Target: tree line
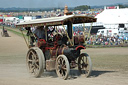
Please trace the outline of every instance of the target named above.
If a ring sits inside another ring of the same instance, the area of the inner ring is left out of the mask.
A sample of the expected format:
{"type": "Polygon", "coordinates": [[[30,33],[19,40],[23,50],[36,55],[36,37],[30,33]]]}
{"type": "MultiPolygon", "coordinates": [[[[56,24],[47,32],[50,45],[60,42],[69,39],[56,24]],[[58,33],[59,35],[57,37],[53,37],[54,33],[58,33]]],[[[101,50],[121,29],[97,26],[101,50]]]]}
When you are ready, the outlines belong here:
{"type": "MultiPolygon", "coordinates": [[[[26,12],[31,11],[35,12],[40,11],[49,11],[57,9],[59,9],[63,10],[64,8],[63,7],[59,8],[17,8],[13,7],[11,8],[0,8],[0,12],[26,12]]],[[[102,8],[103,10],[104,6],[93,6],[83,5],[79,5],[81,6],[72,7],[68,7],[69,11],[74,11],[78,10],[81,11],[85,11],[89,9],[91,9],[102,8]]],[[[122,8],[128,8],[128,5],[118,4],[119,7],[122,8]]],[[[109,5],[108,4],[108,6],[109,6],[109,5]]],[[[114,6],[114,5],[113,4],[113,6],[114,6]]],[[[116,6],[117,6],[118,5],[116,5],[116,6]]]]}
{"type": "Polygon", "coordinates": [[[83,11],[90,9],[91,7],[87,5],[80,5],[82,6],[78,6],[74,8],[74,11],[78,10],[83,11]]]}

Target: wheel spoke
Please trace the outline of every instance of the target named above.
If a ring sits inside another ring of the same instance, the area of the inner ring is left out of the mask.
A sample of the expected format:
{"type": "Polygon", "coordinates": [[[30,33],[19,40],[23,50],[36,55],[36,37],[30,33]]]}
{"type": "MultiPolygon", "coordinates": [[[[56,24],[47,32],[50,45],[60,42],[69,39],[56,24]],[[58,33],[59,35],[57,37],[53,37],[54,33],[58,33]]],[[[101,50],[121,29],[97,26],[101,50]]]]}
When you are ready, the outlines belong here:
{"type": "Polygon", "coordinates": [[[57,63],[58,61],[58,65],[60,65],[60,61],[58,59],[57,63]]]}
{"type": "Polygon", "coordinates": [[[63,76],[63,70],[61,70],[59,71],[61,76],[63,76]]]}
{"type": "Polygon", "coordinates": [[[65,67],[61,68],[66,71],[68,69],[65,67]]]}
{"type": "Polygon", "coordinates": [[[30,66],[30,70],[33,66],[34,68],[34,64],[32,63],[28,65],[30,66]]]}
{"type": "Polygon", "coordinates": [[[37,55],[32,51],[31,50],[32,55],[32,59],[35,60],[37,57],[37,55]]]}
{"type": "Polygon", "coordinates": [[[63,66],[65,66],[65,60],[63,60],[62,63],[63,66]]]}
{"type": "Polygon", "coordinates": [[[83,60],[84,63],[84,57],[83,55],[82,59],[83,57],[82,61],[83,60]]]}
{"type": "Polygon", "coordinates": [[[32,72],[33,74],[35,67],[31,67],[30,70],[31,74],[32,72]]]}
{"type": "Polygon", "coordinates": [[[80,69],[83,69],[83,67],[81,63],[80,69]]]}
{"type": "Polygon", "coordinates": [[[33,71],[34,75],[36,74],[35,69],[34,67],[33,71]]]}
{"type": "Polygon", "coordinates": [[[64,69],[62,73],[64,77],[66,75],[66,71],[65,72],[64,69]]]}
{"type": "Polygon", "coordinates": [[[36,63],[40,61],[38,60],[37,58],[36,63]]]}
{"type": "Polygon", "coordinates": [[[30,59],[28,59],[27,62],[32,62],[32,60],[30,59]]]}
{"type": "Polygon", "coordinates": [[[32,55],[32,60],[35,60],[35,58],[33,54],[32,55]]]}
{"type": "Polygon", "coordinates": [[[61,65],[57,65],[57,69],[60,69],[61,67],[61,65]]]}
{"type": "Polygon", "coordinates": [[[60,58],[60,63],[62,66],[63,62],[62,64],[63,58],[60,58]]]}
{"type": "Polygon", "coordinates": [[[58,62],[59,65],[61,65],[61,58],[59,58],[57,62],[58,62]]]}
{"type": "Polygon", "coordinates": [[[86,59],[86,63],[88,63],[87,60],[87,56],[86,59]]]}
{"type": "Polygon", "coordinates": [[[62,71],[63,70],[59,69],[58,68],[57,73],[59,73],[61,77],[62,75],[62,71]]]}
{"type": "Polygon", "coordinates": [[[36,75],[36,69],[35,67],[33,71],[34,75],[36,75]]]}
{"type": "Polygon", "coordinates": [[[38,72],[38,69],[35,68],[34,71],[35,76],[38,72]]]}
{"type": "Polygon", "coordinates": [[[39,65],[37,63],[35,64],[38,69],[39,69],[39,65]]]}

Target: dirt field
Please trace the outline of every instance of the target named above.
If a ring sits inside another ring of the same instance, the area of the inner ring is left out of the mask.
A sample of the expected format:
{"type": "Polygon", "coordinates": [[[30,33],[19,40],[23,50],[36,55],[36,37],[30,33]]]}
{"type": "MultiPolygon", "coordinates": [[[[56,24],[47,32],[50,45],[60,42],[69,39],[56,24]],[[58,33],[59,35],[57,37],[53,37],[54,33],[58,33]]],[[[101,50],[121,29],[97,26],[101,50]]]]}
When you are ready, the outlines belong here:
{"type": "MultiPolygon", "coordinates": [[[[25,59],[26,57],[27,47],[22,37],[20,37],[14,34],[9,32],[10,37],[1,37],[1,34],[0,37],[0,85],[128,85],[128,49],[127,47],[119,48],[86,48],[88,49],[81,51],[84,52],[85,52],[89,54],[92,60],[93,66],[93,71],[90,77],[91,78],[86,78],[82,75],[83,76],[79,75],[79,74],[77,70],[71,70],[71,72],[68,80],[64,80],[57,77],[57,75],[53,72],[44,72],[43,76],[40,78],[34,78],[30,76],[27,70],[26,65],[25,59]]],[[[0,31],[1,33],[1,28],[0,31]]]]}

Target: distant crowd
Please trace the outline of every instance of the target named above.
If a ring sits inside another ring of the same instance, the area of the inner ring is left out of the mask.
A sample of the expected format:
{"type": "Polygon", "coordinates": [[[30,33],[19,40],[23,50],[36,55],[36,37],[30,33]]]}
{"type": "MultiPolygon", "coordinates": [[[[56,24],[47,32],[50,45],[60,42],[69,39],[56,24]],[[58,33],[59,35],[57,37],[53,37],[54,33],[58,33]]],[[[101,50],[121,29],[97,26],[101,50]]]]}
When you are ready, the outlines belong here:
{"type": "MultiPolygon", "coordinates": [[[[94,34],[92,35],[88,38],[88,35],[85,35],[86,38],[85,41],[87,45],[117,45],[128,44],[128,38],[124,39],[123,37],[121,38],[118,36],[108,37],[100,35],[99,36],[94,34]]],[[[75,36],[79,35],[83,35],[85,33],[81,32],[74,32],[73,36],[74,35],[75,36]]]]}
{"type": "Polygon", "coordinates": [[[91,37],[87,40],[87,44],[92,45],[119,45],[128,43],[128,42],[127,38],[125,41],[123,38],[119,38],[119,36],[113,37],[115,36],[111,37],[108,37],[100,35],[100,36],[95,35],[91,35],[91,37]]]}

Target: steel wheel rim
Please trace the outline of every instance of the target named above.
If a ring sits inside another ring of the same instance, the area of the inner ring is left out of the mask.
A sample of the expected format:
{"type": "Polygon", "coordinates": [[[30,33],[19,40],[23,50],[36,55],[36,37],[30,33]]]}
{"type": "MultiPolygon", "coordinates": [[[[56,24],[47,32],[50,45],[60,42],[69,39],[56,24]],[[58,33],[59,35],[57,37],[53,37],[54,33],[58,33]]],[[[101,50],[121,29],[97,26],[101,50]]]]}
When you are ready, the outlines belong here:
{"type": "Polygon", "coordinates": [[[37,75],[38,74],[40,69],[39,66],[39,58],[37,54],[34,50],[30,50],[27,57],[27,63],[29,72],[33,75],[37,75]]]}
{"type": "Polygon", "coordinates": [[[57,73],[58,71],[61,77],[65,76],[67,72],[65,60],[61,57],[56,61],[58,62],[57,67],[57,73]]]}
{"type": "Polygon", "coordinates": [[[59,55],[57,59],[56,60],[56,72],[59,77],[64,79],[65,81],[67,79],[70,71],[69,63],[67,57],[64,55],[59,55]]]}
{"type": "Polygon", "coordinates": [[[86,77],[89,77],[90,74],[92,69],[92,65],[90,61],[91,61],[89,56],[84,55],[80,57],[78,61],[78,68],[81,74],[85,74],[86,77]]]}

